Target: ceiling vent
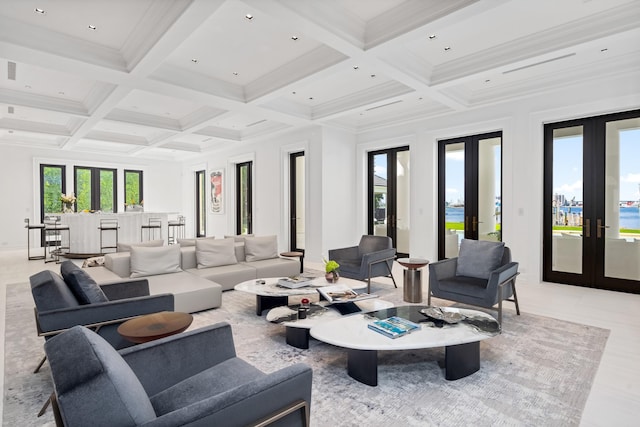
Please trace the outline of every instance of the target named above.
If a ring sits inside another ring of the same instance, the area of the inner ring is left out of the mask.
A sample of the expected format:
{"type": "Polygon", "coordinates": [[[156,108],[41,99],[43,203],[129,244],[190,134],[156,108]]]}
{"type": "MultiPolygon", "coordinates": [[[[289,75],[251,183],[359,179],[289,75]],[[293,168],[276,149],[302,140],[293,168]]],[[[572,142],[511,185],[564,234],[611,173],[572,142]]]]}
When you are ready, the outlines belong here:
{"type": "Polygon", "coordinates": [[[11,61],[8,61],[8,67],[7,72],[9,81],[10,80],[16,80],[16,63],[11,61]]]}
{"type": "Polygon", "coordinates": [[[544,64],[571,57],[576,55],[576,53],[571,53],[566,55],[565,55],[554,58],[527,65],[506,71],[505,71],[501,74],[506,74],[518,71],[544,64]]]}
{"type": "Polygon", "coordinates": [[[8,106],[8,114],[14,114],[14,107],[12,106],[8,106]]]}
{"type": "Polygon", "coordinates": [[[403,102],[403,100],[398,100],[389,103],[380,105],[366,109],[365,111],[369,111],[381,108],[395,104],[403,102]]]}

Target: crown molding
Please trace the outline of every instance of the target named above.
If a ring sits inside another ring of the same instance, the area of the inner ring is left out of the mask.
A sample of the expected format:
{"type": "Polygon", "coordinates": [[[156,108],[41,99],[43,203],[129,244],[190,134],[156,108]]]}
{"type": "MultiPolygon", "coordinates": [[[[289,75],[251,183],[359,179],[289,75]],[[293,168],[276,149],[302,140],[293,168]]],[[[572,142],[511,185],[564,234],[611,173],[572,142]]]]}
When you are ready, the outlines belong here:
{"type": "Polygon", "coordinates": [[[17,105],[42,110],[63,113],[85,118],[89,116],[89,112],[81,102],[49,96],[21,92],[9,89],[0,88],[0,103],[12,105],[17,105]]]}
{"type": "Polygon", "coordinates": [[[123,122],[141,126],[166,129],[173,131],[183,131],[179,121],[175,119],[168,118],[142,113],[125,110],[116,108],[104,117],[104,119],[119,122],[123,122]]]}

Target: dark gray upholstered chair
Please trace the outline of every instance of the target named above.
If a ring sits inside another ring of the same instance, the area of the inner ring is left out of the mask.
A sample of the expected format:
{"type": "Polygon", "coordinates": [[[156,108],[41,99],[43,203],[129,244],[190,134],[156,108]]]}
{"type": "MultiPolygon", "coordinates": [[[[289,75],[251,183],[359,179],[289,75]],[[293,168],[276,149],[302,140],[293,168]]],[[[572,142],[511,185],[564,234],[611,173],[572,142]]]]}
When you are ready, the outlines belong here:
{"type": "Polygon", "coordinates": [[[515,280],[518,273],[518,262],[511,262],[511,250],[501,242],[493,242],[464,239],[461,243],[459,256],[429,264],[429,281],[428,302],[430,306],[432,296],[448,300],[492,309],[498,303],[498,321],[502,324],[502,300],[514,301],[517,314],[520,314],[515,285],[515,280]]]}
{"type": "Polygon", "coordinates": [[[395,280],[392,274],[392,267],[396,252],[392,245],[391,237],[383,236],[362,235],[358,246],[328,250],[329,259],[335,261],[340,265],[339,270],[340,275],[344,277],[359,280],[367,280],[367,292],[370,293],[370,282],[372,277],[391,277],[395,287],[397,288],[395,280]]]}
{"type": "MultiPolygon", "coordinates": [[[[174,298],[172,294],[149,295],[149,288],[147,279],[114,283],[100,286],[82,269],[70,261],[64,261],[61,265],[61,275],[47,269],[30,277],[31,290],[35,305],[35,315],[38,334],[47,340],[65,330],[77,325],[85,325],[95,330],[116,349],[124,348],[133,344],[117,334],[117,327],[126,320],[133,317],[157,312],[174,310],[174,298]]],[[[46,355],[35,370],[37,372],[46,359],[46,355]]]]}
{"type": "Polygon", "coordinates": [[[99,336],[86,328],[78,326],[47,341],[44,347],[50,362],[54,388],[52,400],[56,425],[69,427],[132,426],[234,426],[265,425],[288,426],[308,425],[311,397],[312,369],[304,364],[295,364],[267,375],[236,356],[231,327],[226,322],[210,326],[117,351],[99,336]]]}

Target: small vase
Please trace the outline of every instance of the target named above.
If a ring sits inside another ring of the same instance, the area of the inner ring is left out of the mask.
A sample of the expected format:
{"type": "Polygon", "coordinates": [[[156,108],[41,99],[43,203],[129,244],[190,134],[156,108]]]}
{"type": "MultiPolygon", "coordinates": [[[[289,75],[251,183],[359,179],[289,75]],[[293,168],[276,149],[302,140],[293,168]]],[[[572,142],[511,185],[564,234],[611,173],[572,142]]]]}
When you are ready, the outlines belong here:
{"type": "Polygon", "coordinates": [[[327,273],[326,272],[325,277],[326,281],[330,283],[334,283],[338,281],[339,280],[339,276],[337,272],[335,271],[327,273]]]}
{"type": "Polygon", "coordinates": [[[71,203],[64,203],[63,201],[63,213],[72,213],[74,212],[73,208],[73,204],[71,203]]]}

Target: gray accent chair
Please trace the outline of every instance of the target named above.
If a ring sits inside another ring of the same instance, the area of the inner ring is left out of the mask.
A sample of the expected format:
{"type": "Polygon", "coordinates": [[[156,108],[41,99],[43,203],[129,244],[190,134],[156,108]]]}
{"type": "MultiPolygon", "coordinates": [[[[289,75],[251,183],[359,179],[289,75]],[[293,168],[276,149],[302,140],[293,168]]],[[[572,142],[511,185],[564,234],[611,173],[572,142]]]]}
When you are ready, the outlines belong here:
{"type": "Polygon", "coordinates": [[[341,276],[357,280],[367,281],[367,292],[370,293],[370,282],[372,277],[391,277],[395,287],[398,288],[392,273],[392,266],[397,251],[393,248],[391,238],[387,236],[381,236],[363,235],[360,240],[358,246],[347,247],[329,250],[328,253],[329,259],[335,261],[340,265],[339,272],[341,276]]]}
{"type": "Polygon", "coordinates": [[[230,324],[224,322],[117,351],[91,330],[78,326],[45,342],[45,350],[49,359],[54,386],[52,400],[56,425],[69,427],[132,426],[237,426],[260,425],[293,426],[308,425],[313,370],[305,364],[295,364],[269,374],[264,373],[236,356],[230,324]]]}
{"type": "Polygon", "coordinates": [[[431,296],[435,297],[481,307],[492,308],[498,303],[498,321],[502,325],[502,301],[507,300],[515,303],[516,311],[520,316],[515,284],[519,263],[511,261],[511,250],[501,242],[493,242],[464,239],[461,243],[460,251],[458,257],[443,260],[429,264],[429,280],[428,305],[431,305],[431,296]]]}
{"type": "MultiPolygon", "coordinates": [[[[117,327],[125,321],[133,317],[163,311],[174,311],[174,298],[172,294],[149,295],[149,287],[146,279],[99,285],[82,269],[70,261],[64,261],[60,267],[62,276],[51,270],[44,270],[30,277],[31,290],[35,305],[35,318],[38,335],[48,339],[76,325],[84,325],[95,330],[117,350],[133,345],[117,333],[117,327]]],[[[46,359],[45,355],[34,372],[38,371],[46,359]]]]}

